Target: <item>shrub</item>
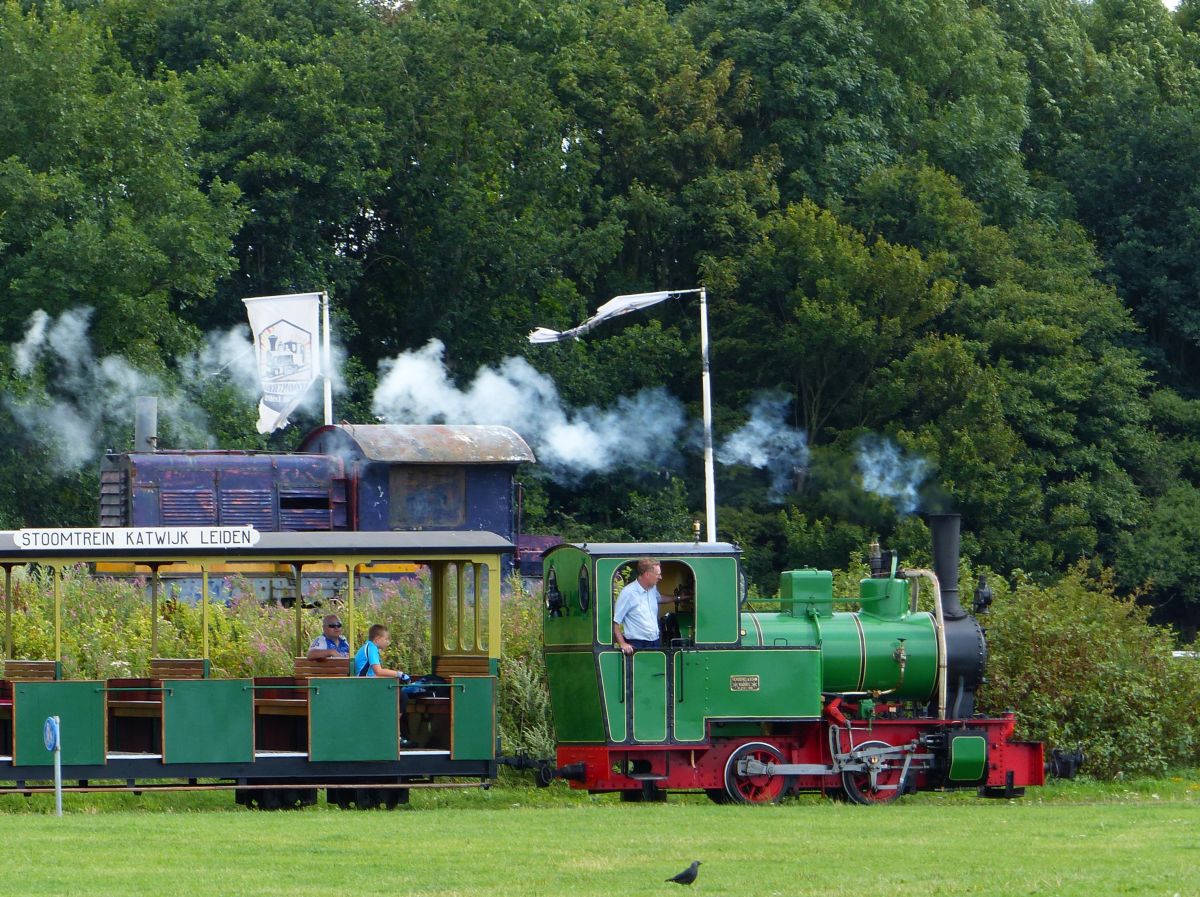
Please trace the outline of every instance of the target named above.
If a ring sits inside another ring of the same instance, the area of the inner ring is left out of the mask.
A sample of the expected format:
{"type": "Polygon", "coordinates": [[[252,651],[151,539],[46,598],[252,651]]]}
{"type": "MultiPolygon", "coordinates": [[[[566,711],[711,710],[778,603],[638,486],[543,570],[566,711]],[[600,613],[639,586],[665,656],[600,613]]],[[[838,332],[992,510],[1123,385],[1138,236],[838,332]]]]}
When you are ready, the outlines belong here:
{"type": "Polygon", "coordinates": [[[988,577],[996,596],[992,612],[981,620],[988,632],[990,657],[986,685],[980,695],[981,711],[995,713],[1014,708],[1018,713],[1018,732],[1023,737],[1046,742],[1048,747],[1081,745],[1087,755],[1086,772],[1100,778],[1146,773],[1160,774],[1172,766],[1193,764],[1200,739],[1200,662],[1172,658],[1174,640],[1170,630],[1149,624],[1147,609],[1115,593],[1113,578],[1107,571],[1094,577],[1080,564],[1052,586],[1039,586],[1019,575],[1012,586],[997,577],[988,577]]]}
{"type": "Polygon", "coordinates": [[[542,610],[540,598],[524,589],[519,578],[514,577],[509,593],[502,600],[502,626],[505,641],[500,670],[499,695],[499,727],[505,753],[548,759],[555,757],[555,742],[552,725],[550,697],[541,642],[542,610]]]}

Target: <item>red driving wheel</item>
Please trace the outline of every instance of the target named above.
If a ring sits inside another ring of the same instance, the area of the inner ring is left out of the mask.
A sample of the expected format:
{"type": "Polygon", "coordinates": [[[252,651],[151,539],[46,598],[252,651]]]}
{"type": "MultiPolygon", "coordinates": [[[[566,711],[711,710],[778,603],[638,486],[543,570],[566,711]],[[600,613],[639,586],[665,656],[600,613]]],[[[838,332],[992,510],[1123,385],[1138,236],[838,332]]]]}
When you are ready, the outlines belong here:
{"type": "Polygon", "coordinates": [[[730,756],[725,765],[725,792],[729,801],[742,804],[777,803],[791,788],[795,778],[787,775],[771,775],[766,773],[746,775],[739,774],[738,767],[741,760],[749,758],[764,764],[783,762],[783,756],[780,750],[774,746],[763,742],[752,742],[738,747],[730,756]]]}

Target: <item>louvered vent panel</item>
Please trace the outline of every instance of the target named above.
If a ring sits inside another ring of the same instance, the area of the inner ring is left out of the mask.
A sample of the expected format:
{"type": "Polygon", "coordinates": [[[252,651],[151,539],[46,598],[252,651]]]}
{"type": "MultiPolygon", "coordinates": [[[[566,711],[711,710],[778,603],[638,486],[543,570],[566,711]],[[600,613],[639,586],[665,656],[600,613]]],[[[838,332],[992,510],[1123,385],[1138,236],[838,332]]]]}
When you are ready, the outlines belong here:
{"type": "Polygon", "coordinates": [[[126,470],[114,469],[101,470],[100,481],[100,526],[124,527],[128,525],[128,476],[126,470]]]}
{"type": "Polygon", "coordinates": [[[274,524],[273,494],[271,490],[225,489],[220,492],[220,524],[226,526],[237,526],[249,524],[261,531],[273,531],[274,524]]]}
{"type": "Polygon", "coordinates": [[[325,531],[331,529],[331,505],[329,492],[324,490],[291,490],[285,491],[281,489],[279,494],[280,512],[280,528],[285,531],[325,531]]]}
{"type": "Polygon", "coordinates": [[[183,526],[212,525],[217,524],[216,503],[212,490],[169,491],[164,489],[161,495],[162,524],[183,526]]]}
{"type": "Polygon", "coordinates": [[[330,512],[326,510],[300,510],[286,511],[281,509],[280,517],[281,531],[327,531],[331,529],[330,512]]]}

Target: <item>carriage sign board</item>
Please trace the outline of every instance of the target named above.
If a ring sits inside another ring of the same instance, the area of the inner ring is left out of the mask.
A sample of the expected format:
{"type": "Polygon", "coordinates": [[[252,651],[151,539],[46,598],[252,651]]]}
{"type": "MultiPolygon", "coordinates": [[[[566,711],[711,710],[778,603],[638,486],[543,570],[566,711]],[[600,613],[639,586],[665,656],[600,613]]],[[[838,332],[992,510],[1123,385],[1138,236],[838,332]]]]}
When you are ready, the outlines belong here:
{"type": "Polygon", "coordinates": [[[143,548],[220,549],[252,547],[258,543],[260,534],[252,526],[214,527],[157,527],[123,528],[112,527],[65,529],[23,529],[13,533],[15,546],[22,550],[61,549],[135,549],[143,548]]]}

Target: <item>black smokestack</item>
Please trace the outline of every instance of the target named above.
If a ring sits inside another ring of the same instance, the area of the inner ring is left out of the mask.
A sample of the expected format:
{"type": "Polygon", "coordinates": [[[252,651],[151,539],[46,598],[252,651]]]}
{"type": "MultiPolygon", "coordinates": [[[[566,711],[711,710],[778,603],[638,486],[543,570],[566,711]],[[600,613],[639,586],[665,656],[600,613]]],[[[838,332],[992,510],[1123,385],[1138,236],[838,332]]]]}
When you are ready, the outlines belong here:
{"type": "Polygon", "coordinates": [[[964,619],[968,614],[962,607],[959,600],[958,574],[960,551],[960,537],[961,515],[952,513],[928,515],[927,519],[930,526],[934,561],[934,569],[940,583],[944,617],[948,620],[964,619]]]}

